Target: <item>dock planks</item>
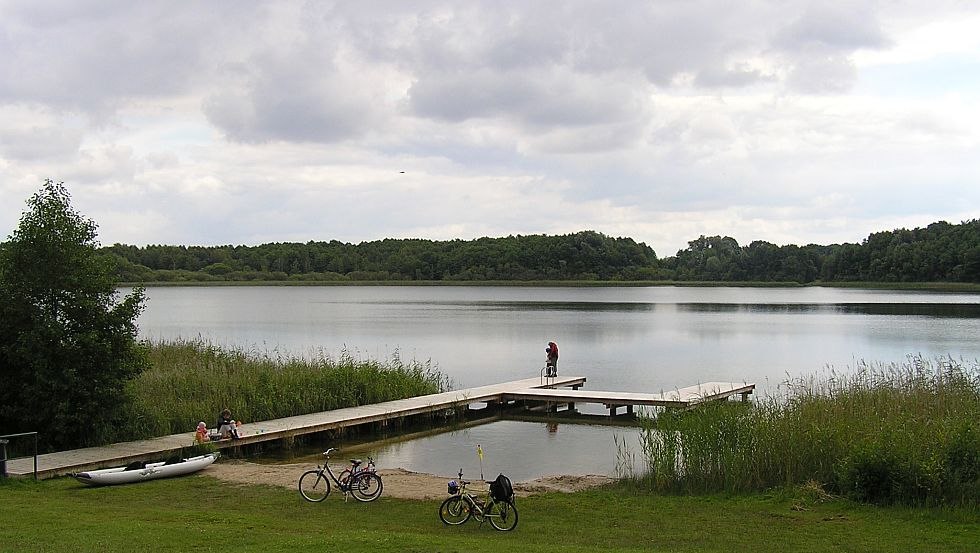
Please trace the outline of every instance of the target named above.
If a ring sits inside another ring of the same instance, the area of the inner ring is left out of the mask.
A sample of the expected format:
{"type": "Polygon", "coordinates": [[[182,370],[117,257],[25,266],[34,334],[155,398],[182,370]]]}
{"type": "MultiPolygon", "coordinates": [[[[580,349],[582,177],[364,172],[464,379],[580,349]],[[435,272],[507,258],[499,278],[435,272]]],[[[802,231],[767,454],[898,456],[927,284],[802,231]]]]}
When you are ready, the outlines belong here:
{"type": "Polygon", "coordinates": [[[620,406],[629,405],[640,406],[683,407],[709,400],[726,398],[738,394],[750,393],[754,390],[755,384],[724,382],[708,382],[671,391],[654,394],[646,393],[578,390],[527,389],[504,393],[504,399],[581,403],[600,403],[607,406],[620,406]]]}
{"type": "MultiPolygon", "coordinates": [[[[230,447],[281,439],[307,434],[456,408],[474,403],[495,403],[513,401],[530,401],[552,403],[603,403],[615,416],[617,407],[627,407],[627,412],[632,412],[633,406],[650,405],[668,407],[687,407],[703,401],[726,398],[738,394],[744,398],[754,390],[755,384],[723,382],[710,382],[657,394],[579,390],[586,381],[586,377],[573,376],[542,379],[532,378],[466,389],[259,422],[243,424],[241,440],[212,442],[219,448],[230,447]]],[[[55,477],[82,471],[121,465],[140,460],[147,461],[157,460],[193,443],[193,431],[163,437],[39,455],[37,469],[39,478],[55,477]]],[[[31,476],[34,470],[33,457],[8,460],[7,471],[10,476],[31,476]]]]}
{"type": "Polygon", "coordinates": [[[671,391],[654,394],[646,393],[597,391],[575,389],[571,390],[557,389],[526,389],[504,394],[503,400],[534,400],[552,403],[597,403],[602,404],[610,410],[610,415],[615,416],[619,407],[626,407],[626,413],[632,413],[635,406],[650,406],[676,408],[687,408],[702,402],[727,398],[739,394],[744,399],[754,391],[755,384],[727,382],[708,382],[671,391]]]}

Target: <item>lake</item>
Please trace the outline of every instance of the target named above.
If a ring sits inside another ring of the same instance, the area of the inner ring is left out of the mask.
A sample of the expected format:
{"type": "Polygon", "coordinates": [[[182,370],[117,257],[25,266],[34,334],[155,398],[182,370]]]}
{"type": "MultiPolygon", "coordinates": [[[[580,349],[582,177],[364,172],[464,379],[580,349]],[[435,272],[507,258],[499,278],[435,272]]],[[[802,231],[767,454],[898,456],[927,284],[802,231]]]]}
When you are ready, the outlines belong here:
{"type": "MultiPolygon", "coordinates": [[[[344,348],[358,357],[384,359],[396,354],[405,359],[430,360],[458,389],[536,376],[544,364],[546,343],[554,339],[560,346],[559,374],[587,376],[589,389],[658,392],[708,381],[754,381],[760,394],[779,393],[779,385],[788,378],[853,370],[858,362],[901,363],[908,355],[943,356],[973,360],[980,358],[980,294],[824,288],[655,287],[345,286],[148,287],[146,309],[138,321],[141,337],[150,339],[201,338],[218,345],[307,357],[321,352],[336,357],[344,348]]],[[[540,430],[543,424],[504,421],[487,425],[485,432],[504,434],[490,444],[519,443],[524,450],[537,452],[527,462],[537,468],[523,473],[554,474],[592,466],[597,451],[605,451],[603,474],[614,474],[616,460],[612,432],[585,428],[578,450],[586,450],[587,461],[574,461],[567,451],[555,456],[556,442],[574,431],[568,424],[555,434],[540,430]],[[546,466],[553,457],[564,457],[568,463],[546,466]]],[[[419,466],[433,466],[420,455],[395,454],[393,450],[378,456],[379,466],[386,466],[385,456],[398,457],[402,467],[431,473],[419,466]]],[[[451,432],[429,443],[422,448],[436,451],[458,439],[451,432]]],[[[418,443],[399,450],[419,449],[418,443]]]]}

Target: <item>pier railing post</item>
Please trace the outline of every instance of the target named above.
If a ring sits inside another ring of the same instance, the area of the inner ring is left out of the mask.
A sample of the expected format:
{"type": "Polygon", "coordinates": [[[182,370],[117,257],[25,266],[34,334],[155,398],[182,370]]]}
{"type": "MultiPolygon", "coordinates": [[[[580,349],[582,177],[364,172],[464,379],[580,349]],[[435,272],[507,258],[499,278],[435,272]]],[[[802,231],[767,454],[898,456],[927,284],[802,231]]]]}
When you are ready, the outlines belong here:
{"type": "Polygon", "coordinates": [[[4,439],[0,439],[0,478],[7,478],[7,452],[6,447],[10,440],[4,439]]]}

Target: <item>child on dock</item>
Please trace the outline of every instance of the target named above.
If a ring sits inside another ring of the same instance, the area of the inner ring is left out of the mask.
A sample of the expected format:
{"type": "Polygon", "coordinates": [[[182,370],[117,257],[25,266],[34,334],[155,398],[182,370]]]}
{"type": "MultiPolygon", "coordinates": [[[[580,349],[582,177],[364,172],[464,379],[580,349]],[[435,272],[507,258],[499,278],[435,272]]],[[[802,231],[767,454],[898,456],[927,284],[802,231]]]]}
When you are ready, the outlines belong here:
{"type": "Polygon", "coordinates": [[[199,444],[211,441],[210,440],[210,437],[205,423],[202,421],[198,423],[197,428],[195,434],[195,442],[199,444]]]}

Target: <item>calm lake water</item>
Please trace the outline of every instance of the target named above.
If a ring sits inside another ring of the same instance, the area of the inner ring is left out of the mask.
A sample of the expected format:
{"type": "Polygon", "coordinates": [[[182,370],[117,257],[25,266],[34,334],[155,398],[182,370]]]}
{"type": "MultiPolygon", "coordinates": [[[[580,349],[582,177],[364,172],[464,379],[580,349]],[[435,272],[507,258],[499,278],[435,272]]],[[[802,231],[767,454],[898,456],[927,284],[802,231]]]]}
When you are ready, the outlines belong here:
{"type": "MultiPolygon", "coordinates": [[[[788,378],[853,370],[858,361],[901,363],[908,355],[943,356],[973,360],[980,358],[980,294],[971,294],[819,288],[644,287],[631,288],[372,286],[290,287],[150,287],[147,306],[139,321],[141,336],[149,339],[202,338],[218,345],[303,356],[323,352],[336,357],[344,348],[359,357],[385,359],[397,353],[403,359],[429,360],[459,388],[537,376],[544,363],[546,342],[554,339],[560,346],[559,373],[586,376],[589,389],[658,392],[712,380],[756,382],[759,394],[778,393],[778,385],[788,378]]],[[[447,474],[433,459],[446,457],[444,449],[469,449],[474,433],[488,432],[484,451],[518,443],[530,468],[511,476],[522,481],[532,474],[589,473],[615,474],[616,449],[610,429],[563,424],[557,433],[542,432],[543,424],[506,421],[399,445],[377,454],[379,465],[447,474]],[[578,446],[559,449],[566,436],[578,446]],[[421,451],[441,451],[429,461],[421,451]],[[580,461],[573,450],[586,452],[580,461]]],[[[517,464],[522,455],[507,451],[508,466],[517,464]]]]}

